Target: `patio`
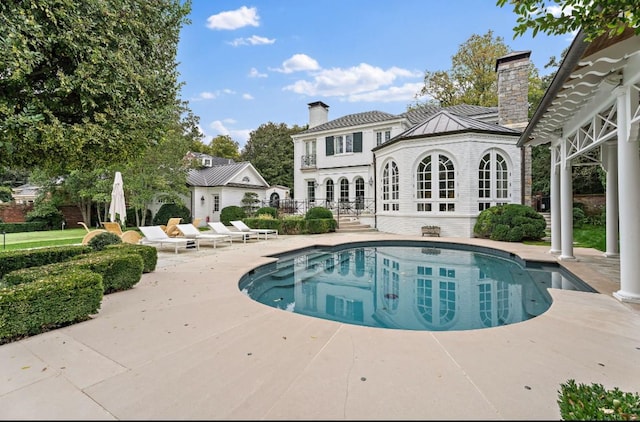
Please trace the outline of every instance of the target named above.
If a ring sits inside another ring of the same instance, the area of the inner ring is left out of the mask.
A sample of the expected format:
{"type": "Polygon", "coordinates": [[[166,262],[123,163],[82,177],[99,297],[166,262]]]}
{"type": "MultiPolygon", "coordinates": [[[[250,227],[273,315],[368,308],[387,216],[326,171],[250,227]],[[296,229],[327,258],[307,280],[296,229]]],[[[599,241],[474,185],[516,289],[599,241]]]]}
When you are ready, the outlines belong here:
{"type": "MultiPolygon", "coordinates": [[[[611,295],[619,288],[619,264],[616,258],[605,258],[596,250],[575,248],[576,261],[560,262],[603,294],[551,289],[554,305],[543,315],[522,323],[489,329],[451,332],[384,330],[338,323],[280,311],[252,301],[238,290],[238,281],[247,270],[270,261],[265,255],[317,244],[330,245],[351,241],[422,238],[370,232],[301,236],[284,236],[258,242],[208,248],[178,254],[160,250],[157,271],[145,275],[134,289],[105,296],[100,313],[92,320],[0,346],[0,407],[3,419],[117,420],[122,419],[258,419],[335,420],[374,419],[559,420],[557,400],[560,384],[574,378],[579,383],[597,383],[627,391],[637,391],[640,377],[640,305],[620,302],[611,295]]],[[[527,259],[556,261],[546,247],[473,239],[428,238],[431,242],[452,241],[505,249],[527,259]]]]}

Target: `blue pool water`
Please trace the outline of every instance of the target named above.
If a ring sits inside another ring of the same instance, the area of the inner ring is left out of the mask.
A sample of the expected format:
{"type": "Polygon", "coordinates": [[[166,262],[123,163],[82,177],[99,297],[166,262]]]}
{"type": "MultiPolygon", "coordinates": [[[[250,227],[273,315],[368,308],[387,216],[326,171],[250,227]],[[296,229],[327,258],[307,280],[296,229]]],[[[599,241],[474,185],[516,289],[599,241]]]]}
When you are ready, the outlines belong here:
{"type": "Polygon", "coordinates": [[[436,242],[412,241],[383,241],[347,244],[332,248],[316,247],[277,256],[277,261],[252,270],[242,278],[239,284],[240,289],[251,298],[263,304],[294,313],[356,325],[395,329],[438,331],[467,330],[501,326],[525,321],[540,315],[550,307],[552,300],[547,288],[595,291],[556,264],[527,263],[511,254],[487,248],[436,242]]]}

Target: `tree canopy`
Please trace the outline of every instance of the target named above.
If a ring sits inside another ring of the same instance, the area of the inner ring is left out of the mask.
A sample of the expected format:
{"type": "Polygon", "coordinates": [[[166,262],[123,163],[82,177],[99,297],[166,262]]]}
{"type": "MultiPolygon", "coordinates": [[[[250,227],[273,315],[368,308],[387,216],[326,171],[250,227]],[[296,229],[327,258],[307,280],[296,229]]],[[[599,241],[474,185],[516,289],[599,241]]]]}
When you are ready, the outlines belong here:
{"type": "Polygon", "coordinates": [[[512,5],[514,13],[518,15],[517,24],[513,29],[515,38],[531,30],[533,38],[540,32],[550,35],[559,35],[582,30],[587,41],[591,41],[601,35],[606,34],[612,36],[622,33],[626,27],[635,28],[635,33],[640,35],[640,13],[638,13],[638,0],[544,0],[497,0],[497,6],[502,7],[508,4],[512,5]],[[548,8],[549,3],[554,4],[561,10],[562,14],[553,14],[548,8]]]}
{"type": "Polygon", "coordinates": [[[190,10],[190,1],[172,0],[25,0],[0,2],[0,133],[0,165],[27,167],[37,166],[47,169],[50,174],[62,174],[75,169],[90,168],[125,161],[141,152],[165,132],[164,122],[170,121],[176,109],[179,90],[175,60],[180,30],[190,10]]]}
{"type": "Polygon", "coordinates": [[[446,107],[459,104],[468,104],[484,106],[497,106],[497,75],[495,71],[496,60],[510,52],[510,48],[506,45],[501,37],[495,37],[490,29],[484,36],[474,34],[464,43],[460,45],[458,51],[452,58],[452,68],[447,71],[425,71],[424,86],[416,97],[426,96],[430,98],[427,102],[434,102],[442,107],[446,107]]]}
{"type": "Polygon", "coordinates": [[[261,125],[257,130],[250,132],[250,137],[241,154],[242,161],[249,161],[261,174],[269,184],[273,185],[277,184],[291,188],[293,187],[293,175],[294,151],[293,142],[291,136],[305,129],[295,125],[290,129],[285,123],[277,124],[271,122],[261,125]]]}

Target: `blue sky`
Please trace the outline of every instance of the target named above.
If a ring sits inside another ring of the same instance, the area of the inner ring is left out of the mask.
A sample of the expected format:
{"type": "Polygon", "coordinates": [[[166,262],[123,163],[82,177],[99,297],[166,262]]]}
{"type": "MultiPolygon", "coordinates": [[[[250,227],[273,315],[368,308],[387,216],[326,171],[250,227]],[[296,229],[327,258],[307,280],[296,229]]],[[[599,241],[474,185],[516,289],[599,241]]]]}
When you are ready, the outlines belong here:
{"type": "Polygon", "coordinates": [[[550,72],[543,68],[551,56],[559,57],[572,40],[573,35],[549,36],[539,33],[534,39],[530,31],[514,40],[513,31],[517,18],[510,6],[498,7],[495,0],[258,0],[250,2],[227,0],[192,0],[191,24],[183,26],[177,54],[179,80],[184,83],[181,96],[199,118],[205,144],[218,135],[228,135],[243,148],[251,131],[269,122],[303,126],[308,122],[308,103],[321,100],[329,106],[329,120],[353,113],[375,110],[396,114],[403,112],[423,85],[424,71],[450,70],[452,57],[473,34],[482,36],[492,29],[494,37],[500,36],[513,51],[530,50],[532,62],[543,75],[550,72]]]}

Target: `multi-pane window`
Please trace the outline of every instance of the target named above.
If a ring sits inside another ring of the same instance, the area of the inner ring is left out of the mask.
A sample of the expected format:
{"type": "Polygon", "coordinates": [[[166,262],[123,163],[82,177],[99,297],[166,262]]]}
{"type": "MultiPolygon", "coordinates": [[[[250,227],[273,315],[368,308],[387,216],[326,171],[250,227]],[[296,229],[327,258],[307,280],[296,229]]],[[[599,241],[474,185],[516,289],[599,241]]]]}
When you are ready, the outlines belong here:
{"type": "Polygon", "coordinates": [[[219,212],[220,210],[220,199],[219,195],[213,195],[213,211],[215,212],[219,212]]]}
{"type": "Polygon", "coordinates": [[[335,154],[353,153],[353,135],[351,134],[346,135],[340,135],[334,137],[334,146],[335,154]]]}
{"type": "Polygon", "coordinates": [[[327,203],[332,203],[334,200],[334,184],[333,180],[329,179],[326,183],[326,199],[327,203]]]}
{"type": "Polygon", "coordinates": [[[478,210],[482,211],[494,205],[500,205],[508,202],[509,192],[509,172],[506,160],[502,155],[494,151],[491,151],[483,156],[479,164],[478,177],[479,181],[478,192],[479,201],[478,210]]]}
{"type": "Polygon", "coordinates": [[[314,181],[307,181],[307,199],[311,202],[315,202],[315,186],[316,182],[314,181]]]}
{"type": "Polygon", "coordinates": [[[391,137],[391,132],[390,130],[386,130],[384,131],[380,131],[376,132],[376,145],[380,145],[385,142],[389,141],[391,137]]]}
{"type": "Polygon", "coordinates": [[[399,211],[399,176],[397,164],[392,161],[386,164],[383,169],[382,180],[382,193],[383,211],[390,211],[388,210],[399,211]]]}
{"type": "Polygon", "coordinates": [[[437,172],[432,164],[434,160],[431,155],[426,156],[418,165],[416,172],[416,210],[420,212],[430,212],[436,210],[443,212],[451,212],[455,211],[455,200],[456,196],[455,187],[455,169],[453,163],[449,157],[441,154],[437,156],[438,163],[437,172]]]}
{"type": "Polygon", "coordinates": [[[418,201],[417,206],[417,211],[432,211],[432,206],[431,202],[426,202],[423,200],[428,200],[432,198],[431,167],[431,156],[427,156],[419,163],[416,176],[417,186],[416,196],[418,201]]]}
{"type": "Polygon", "coordinates": [[[347,179],[341,179],[340,184],[340,202],[348,202],[349,200],[349,184],[347,179]]]}

